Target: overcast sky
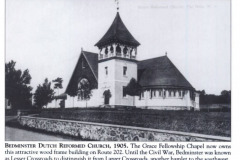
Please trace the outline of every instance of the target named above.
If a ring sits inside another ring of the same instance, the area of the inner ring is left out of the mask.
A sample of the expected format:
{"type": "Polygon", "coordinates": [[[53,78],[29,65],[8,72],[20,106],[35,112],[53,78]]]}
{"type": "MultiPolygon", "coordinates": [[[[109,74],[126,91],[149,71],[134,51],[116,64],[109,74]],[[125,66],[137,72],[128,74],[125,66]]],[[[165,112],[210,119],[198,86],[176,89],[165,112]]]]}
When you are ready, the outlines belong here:
{"type": "MultiPolygon", "coordinates": [[[[197,90],[201,90],[205,89],[206,93],[211,93],[218,94],[225,89],[230,91],[230,0],[126,0],[120,0],[119,4],[120,8],[120,15],[125,25],[132,34],[141,44],[138,49],[138,59],[141,60],[165,55],[166,50],[170,59],[193,86],[197,90]]],[[[65,90],[77,61],[82,48],[87,51],[98,53],[98,49],[94,45],[107,31],[116,16],[116,4],[114,0],[10,0],[6,0],[6,61],[15,60],[17,63],[16,67],[22,70],[28,68],[32,77],[31,85],[33,86],[35,91],[37,85],[43,82],[46,77],[50,80],[61,76],[64,80],[62,93],[65,90]]]]}

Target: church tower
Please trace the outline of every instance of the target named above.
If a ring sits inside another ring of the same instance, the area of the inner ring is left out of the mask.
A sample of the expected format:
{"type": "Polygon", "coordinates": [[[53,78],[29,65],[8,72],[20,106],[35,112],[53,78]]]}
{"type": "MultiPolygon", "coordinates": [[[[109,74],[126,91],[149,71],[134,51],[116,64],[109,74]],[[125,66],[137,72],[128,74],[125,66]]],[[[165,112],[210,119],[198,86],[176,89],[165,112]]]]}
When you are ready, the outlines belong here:
{"type": "Polygon", "coordinates": [[[101,99],[101,104],[108,104],[114,107],[123,106],[134,106],[134,97],[126,95],[123,90],[133,77],[137,80],[137,48],[140,44],[131,34],[126,27],[123,22],[118,12],[117,12],[116,16],[112,24],[106,33],[95,45],[99,48],[98,69],[98,85],[99,95],[101,99]]]}

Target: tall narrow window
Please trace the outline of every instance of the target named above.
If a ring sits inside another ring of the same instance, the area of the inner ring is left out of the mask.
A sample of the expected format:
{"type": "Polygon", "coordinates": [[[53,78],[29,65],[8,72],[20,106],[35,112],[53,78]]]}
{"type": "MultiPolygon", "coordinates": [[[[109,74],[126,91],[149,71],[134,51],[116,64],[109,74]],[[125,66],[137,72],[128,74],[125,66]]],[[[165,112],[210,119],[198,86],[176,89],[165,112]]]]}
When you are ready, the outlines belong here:
{"type": "Polygon", "coordinates": [[[153,90],[152,93],[153,93],[153,97],[156,97],[156,90],[153,90]]]}
{"type": "Polygon", "coordinates": [[[105,67],[105,74],[108,75],[108,67],[105,67]]]}
{"type": "Polygon", "coordinates": [[[85,67],[85,63],[83,59],[82,60],[82,69],[86,68],[85,67]]]}
{"type": "Polygon", "coordinates": [[[166,97],[166,91],[163,91],[163,97],[166,97]]]}
{"type": "Polygon", "coordinates": [[[182,97],[181,91],[179,91],[179,97],[182,97]]]}
{"type": "Polygon", "coordinates": [[[125,87],[127,86],[123,86],[123,91],[122,89],[123,97],[124,98],[127,96],[125,92],[125,87]]]}
{"type": "Polygon", "coordinates": [[[126,76],[127,71],[127,67],[125,65],[123,68],[123,75],[126,76]]]}
{"type": "Polygon", "coordinates": [[[171,97],[171,91],[169,91],[169,97],[171,97]]]}
{"type": "Polygon", "coordinates": [[[162,91],[160,89],[159,91],[159,97],[163,96],[162,95],[162,91]]]}
{"type": "Polygon", "coordinates": [[[141,97],[144,98],[144,91],[141,92],[141,97]]]}
{"type": "Polygon", "coordinates": [[[173,95],[175,98],[176,94],[176,91],[173,91],[173,95]]]}

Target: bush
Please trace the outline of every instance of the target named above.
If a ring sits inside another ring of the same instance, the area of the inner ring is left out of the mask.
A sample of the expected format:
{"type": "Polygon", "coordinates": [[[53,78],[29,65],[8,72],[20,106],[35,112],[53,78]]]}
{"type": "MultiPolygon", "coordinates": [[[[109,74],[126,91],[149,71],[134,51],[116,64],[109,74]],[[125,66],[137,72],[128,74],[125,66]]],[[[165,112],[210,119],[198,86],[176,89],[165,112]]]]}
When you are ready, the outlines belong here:
{"type": "Polygon", "coordinates": [[[227,136],[231,136],[230,130],[231,130],[231,112],[203,112],[181,111],[173,111],[151,110],[140,109],[124,110],[120,110],[109,108],[90,108],[86,109],[74,108],[66,108],[64,109],[44,109],[39,116],[47,118],[65,119],[72,120],[84,121],[102,123],[116,124],[123,125],[143,127],[177,131],[190,132],[212,135],[227,136]]]}

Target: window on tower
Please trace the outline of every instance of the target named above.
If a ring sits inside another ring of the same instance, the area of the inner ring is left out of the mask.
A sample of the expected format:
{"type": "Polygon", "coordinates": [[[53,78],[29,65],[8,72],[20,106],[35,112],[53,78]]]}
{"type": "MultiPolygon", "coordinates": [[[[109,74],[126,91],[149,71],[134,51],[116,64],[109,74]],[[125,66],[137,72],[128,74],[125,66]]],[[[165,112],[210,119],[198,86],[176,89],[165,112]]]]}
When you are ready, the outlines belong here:
{"type": "Polygon", "coordinates": [[[122,89],[123,97],[124,98],[126,98],[127,94],[126,95],[125,88],[126,86],[121,87],[124,88],[122,89]]]}
{"type": "Polygon", "coordinates": [[[105,67],[105,74],[108,75],[108,67],[105,67]]]}
{"type": "Polygon", "coordinates": [[[123,75],[126,76],[127,71],[127,67],[125,65],[123,68],[123,75]]]}

